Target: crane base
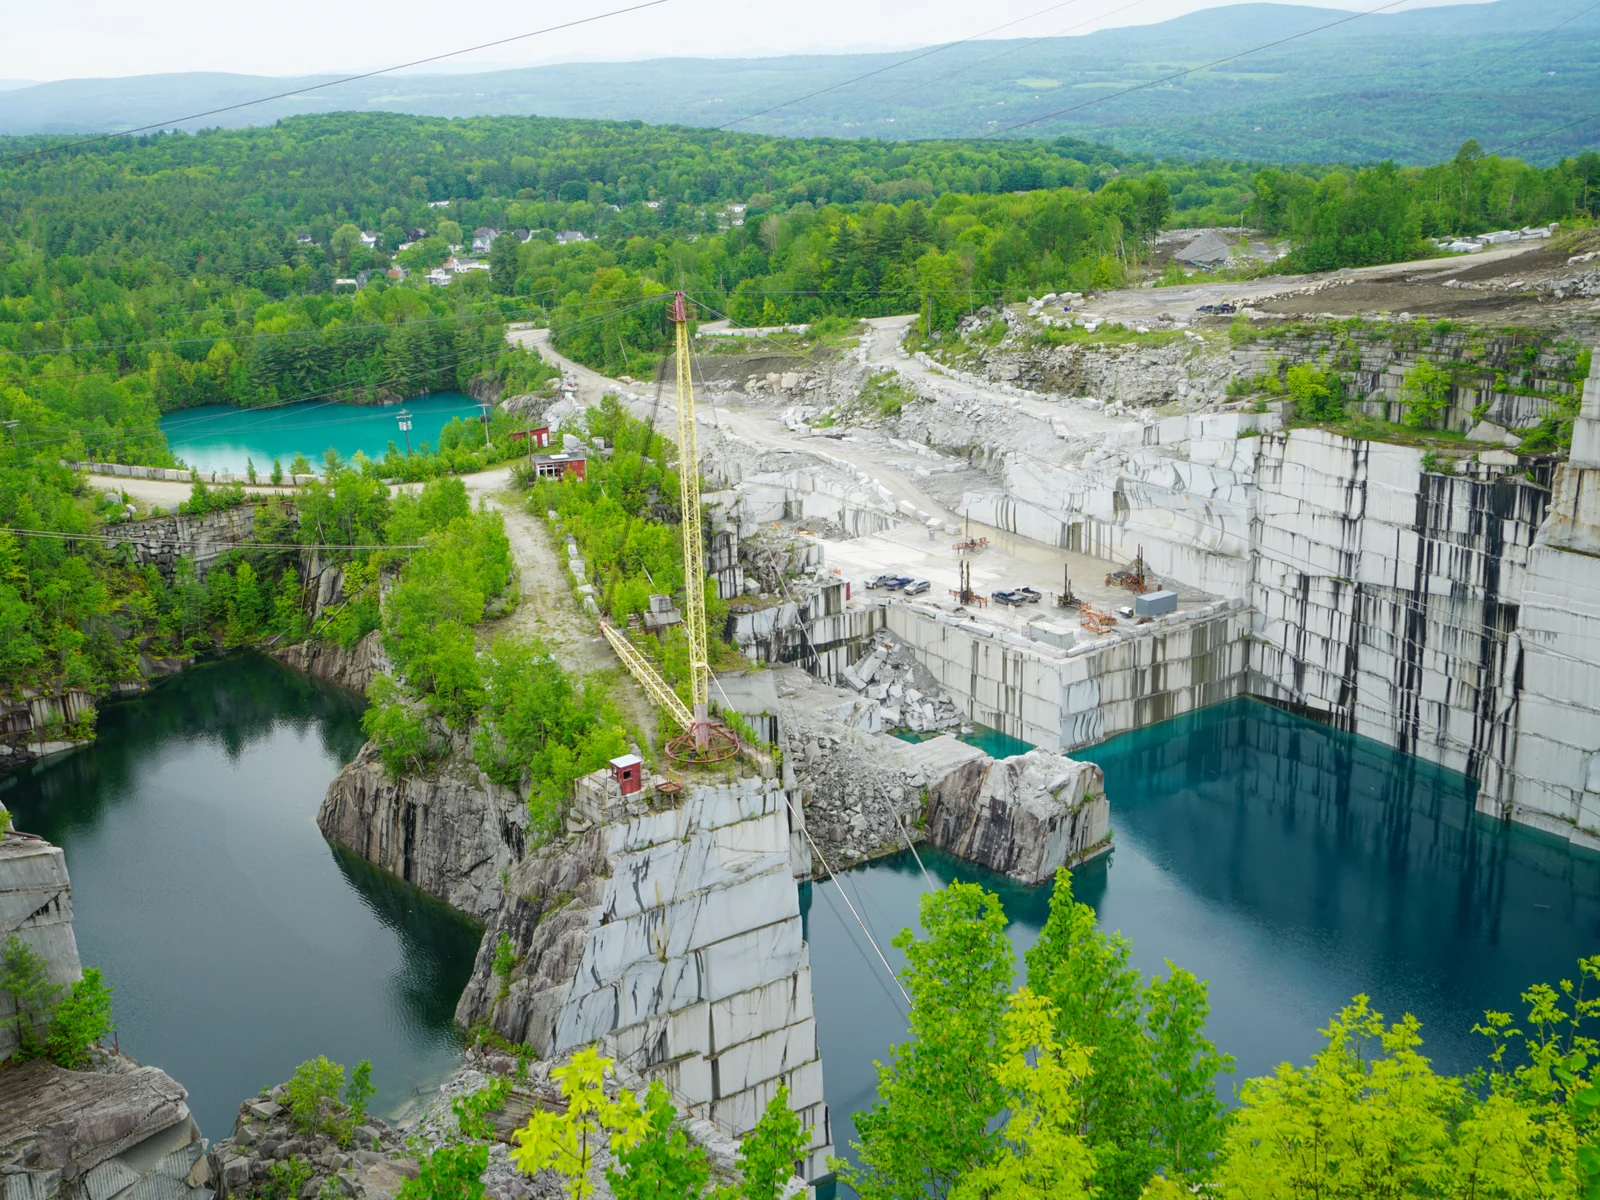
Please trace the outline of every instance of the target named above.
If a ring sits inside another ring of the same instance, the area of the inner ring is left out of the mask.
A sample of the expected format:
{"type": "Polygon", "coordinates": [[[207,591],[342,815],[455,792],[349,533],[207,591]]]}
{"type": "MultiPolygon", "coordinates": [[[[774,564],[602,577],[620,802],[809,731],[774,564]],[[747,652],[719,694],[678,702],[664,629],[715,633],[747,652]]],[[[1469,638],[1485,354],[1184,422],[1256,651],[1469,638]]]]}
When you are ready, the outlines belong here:
{"type": "Polygon", "coordinates": [[[665,747],[667,755],[676,762],[687,764],[713,763],[727,760],[739,754],[740,744],[739,738],[728,727],[713,724],[709,729],[709,737],[706,747],[697,747],[692,730],[669,740],[665,747]]]}

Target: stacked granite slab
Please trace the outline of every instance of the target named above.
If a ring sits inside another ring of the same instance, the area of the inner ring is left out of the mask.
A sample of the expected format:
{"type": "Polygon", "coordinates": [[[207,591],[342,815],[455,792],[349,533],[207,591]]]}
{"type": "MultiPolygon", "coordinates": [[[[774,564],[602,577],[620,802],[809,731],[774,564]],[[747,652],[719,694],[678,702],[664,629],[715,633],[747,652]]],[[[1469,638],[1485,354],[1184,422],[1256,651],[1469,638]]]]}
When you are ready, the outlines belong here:
{"type": "Polygon", "coordinates": [[[780,1084],[790,1087],[790,1103],[809,1131],[806,1178],[822,1176],[832,1147],[812,1005],[811,980],[791,857],[789,796],[776,780],[751,777],[690,787],[677,803],[635,807],[558,844],[534,851],[512,868],[506,883],[507,904],[490,920],[473,978],[458,1005],[457,1021],[468,1026],[485,1019],[506,1037],[531,1044],[546,1058],[592,1042],[643,1075],[662,1079],[682,1107],[735,1137],[752,1129],[780,1084]],[[503,982],[491,966],[502,932],[510,939],[518,963],[503,982]]]}

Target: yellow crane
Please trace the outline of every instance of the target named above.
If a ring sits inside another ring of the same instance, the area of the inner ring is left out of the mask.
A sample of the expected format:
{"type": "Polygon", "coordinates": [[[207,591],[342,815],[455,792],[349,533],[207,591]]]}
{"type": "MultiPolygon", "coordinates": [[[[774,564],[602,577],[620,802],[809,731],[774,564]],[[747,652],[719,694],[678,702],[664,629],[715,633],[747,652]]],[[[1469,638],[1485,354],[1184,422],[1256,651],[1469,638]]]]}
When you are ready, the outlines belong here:
{"type": "Polygon", "coordinates": [[[683,623],[689,644],[690,676],[690,703],[686,705],[663,679],[650,661],[618,630],[603,618],[600,623],[603,635],[654,702],[686,729],[683,736],[668,742],[668,754],[683,761],[709,761],[729,757],[738,750],[737,737],[723,726],[713,727],[709,715],[710,672],[704,590],[706,574],[702,535],[695,406],[690,366],[687,301],[681,290],[672,297],[669,315],[674,324],[677,373],[677,436],[684,586],[683,623]]]}

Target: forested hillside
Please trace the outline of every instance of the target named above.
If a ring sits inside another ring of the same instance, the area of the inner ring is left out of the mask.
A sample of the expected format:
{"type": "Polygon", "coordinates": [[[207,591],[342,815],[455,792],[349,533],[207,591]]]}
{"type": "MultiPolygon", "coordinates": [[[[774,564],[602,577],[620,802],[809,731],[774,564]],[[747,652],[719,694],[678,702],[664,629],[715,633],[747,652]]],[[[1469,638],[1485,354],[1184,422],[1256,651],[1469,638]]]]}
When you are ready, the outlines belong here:
{"type": "Polygon", "coordinates": [[[88,434],[78,451],[160,461],[159,443],[110,429],[148,431],[156,412],[211,401],[250,405],[307,397],[376,400],[499,380],[528,367],[500,347],[503,321],[552,316],[564,346],[609,366],[660,341],[659,319],[637,313],[607,325],[598,313],[673,285],[695,290],[709,308],[749,321],[930,309],[940,323],[1003,292],[1120,284],[1162,224],[1251,223],[1304,240],[1290,266],[1362,265],[1425,252],[1424,238],[1590,213],[1600,191],[1600,155],[1539,170],[1468,147],[1451,163],[1423,169],[1260,169],[1249,164],[1141,160],[1080,140],[898,143],[780,138],[636,124],[505,118],[463,120],[345,115],[296,119],[271,128],[118,139],[59,152],[40,138],[0,146],[0,377],[19,388],[6,402],[35,439],[88,434]],[[446,290],[381,277],[393,258],[420,273],[483,227],[531,233],[497,240],[482,271],[458,275],[446,290]],[[358,292],[334,284],[365,270],[379,275],[358,292]],[[586,240],[558,246],[556,231],[581,231],[586,240]]]}
{"type": "MultiPolygon", "coordinates": [[[[1071,136],[1103,140],[1140,155],[1251,158],[1280,164],[1307,161],[1432,163],[1470,137],[1496,148],[1548,133],[1519,151],[1544,166],[1595,145],[1595,123],[1567,124],[1594,113],[1600,86],[1600,13],[1585,0],[1498,0],[1488,3],[1376,11],[1317,33],[1306,32],[1351,16],[1342,9],[1267,3],[1227,5],[1160,22],[1082,33],[1099,13],[1064,5],[1008,31],[1008,38],[971,40],[928,52],[816,54],[740,59],[677,58],[638,62],[583,62],[472,74],[469,89],[460,74],[378,77],[221,114],[223,124],[264,124],[309,111],[401,112],[447,117],[516,113],[717,127],[737,120],[741,131],[801,137],[867,135],[892,140],[986,136],[1021,138],[1071,136]],[[1168,78],[1224,59],[1218,66],[1168,78]]],[[[225,107],[326,80],[198,73],[118,79],[63,80],[0,94],[0,133],[116,131],[225,107]]],[[[1145,10],[1122,4],[1118,20],[1138,20],[1145,10]]]]}
{"type": "MultiPolygon", "coordinates": [[[[152,427],[159,412],[211,401],[253,406],[298,398],[393,399],[529,371],[501,342],[504,321],[537,316],[573,288],[566,278],[576,269],[587,291],[594,271],[643,237],[655,262],[694,258],[694,238],[714,235],[723,203],[739,199],[757,216],[829,203],[856,206],[966,192],[1072,187],[1084,194],[1119,176],[1152,171],[1107,148],[1074,142],[991,145],[809,142],[618,124],[507,119],[452,122],[405,117],[334,116],[292,120],[274,128],[110,141],[59,153],[30,138],[0,148],[0,381],[5,419],[22,421],[17,437],[57,443],[60,453],[160,462],[164,453],[152,427]],[[532,276],[515,282],[504,257],[518,242],[502,240],[493,287],[486,271],[463,274],[442,290],[415,277],[393,287],[382,276],[398,246],[415,241],[399,262],[424,269],[484,225],[542,231],[522,249],[532,276]],[[576,247],[554,247],[556,230],[582,230],[594,240],[576,247]],[[359,291],[334,285],[365,270],[380,274],[359,291]]],[[[1247,173],[1234,167],[1188,168],[1183,173],[1219,213],[1240,204],[1247,173]]]]}

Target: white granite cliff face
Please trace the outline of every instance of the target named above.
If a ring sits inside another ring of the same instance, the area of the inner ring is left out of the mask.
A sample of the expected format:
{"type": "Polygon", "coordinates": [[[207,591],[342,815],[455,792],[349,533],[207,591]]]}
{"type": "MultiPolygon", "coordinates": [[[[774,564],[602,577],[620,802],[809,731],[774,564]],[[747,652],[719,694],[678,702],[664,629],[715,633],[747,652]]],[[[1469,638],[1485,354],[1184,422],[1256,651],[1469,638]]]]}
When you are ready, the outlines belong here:
{"type": "Polygon", "coordinates": [[[1051,544],[1126,558],[1141,544],[1148,563],[1168,581],[1230,599],[1211,613],[1083,641],[1061,651],[914,603],[890,605],[887,629],[910,646],[973,718],[1046,748],[1068,750],[1233,695],[1256,695],[1462,771],[1480,783],[1479,808],[1578,838],[1600,834],[1600,464],[1600,376],[1587,381],[1570,457],[1545,489],[1486,452],[1468,475],[1426,471],[1420,450],[1312,429],[1279,430],[1273,414],[1222,413],[1150,420],[1139,436],[1114,430],[1085,451],[1060,442],[1050,456],[1009,450],[1001,456],[1004,488],[970,494],[973,516],[1051,544]]]}
{"type": "Polygon", "coordinates": [[[457,1008],[458,1024],[488,1023],[504,1036],[533,1045],[546,1058],[592,1041],[639,1073],[662,1079],[685,1109],[736,1136],[752,1128],[778,1085],[788,1083],[793,1107],[809,1131],[806,1178],[822,1174],[831,1143],[811,1001],[810,974],[790,856],[791,815],[788,796],[776,781],[745,777],[726,784],[692,786],[676,803],[610,805],[605,822],[531,853],[509,872],[505,905],[492,917],[470,982],[457,1008]],[[517,962],[504,980],[492,968],[501,934],[510,940],[517,962]]]}
{"type": "Polygon", "coordinates": [[[462,747],[429,776],[391,778],[370,742],[331,784],[317,815],[318,828],[330,842],[349,850],[477,920],[487,920],[502,904],[500,876],[521,857],[525,846],[526,810],[516,794],[491,783],[468,760],[462,747]]]}
{"type": "Polygon", "coordinates": [[[1068,752],[1114,735],[1244,694],[1248,653],[1249,614],[1235,598],[1173,613],[1143,626],[1122,625],[1106,635],[1078,637],[1067,649],[1037,642],[993,623],[915,603],[890,604],[887,628],[913,651],[970,719],[1042,748],[1068,752]]]}
{"type": "Polygon", "coordinates": [[[1592,834],[1600,833],[1600,368],[1593,367],[1583,393],[1569,461],[1556,469],[1549,512],[1537,533],[1523,574],[1517,636],[1521,651],[1521,692],[1516,743],[1499,803],[1505,814],[1568,834],[1573,826],[1592,834]]]}
{"type": "MultiPolygon", "coordinates": [[[[80,961],[72,925],[73,914],[71,888],[63,850],[37,837],[14,831],[0,834],[0,946],[14,936],[43,958],[50,983],[68,988],[81,977],[80,961]]],[[[0,1062],[16,1051],[18,1040],[14,1026],[16,1011],[12,996],[0,989],[0,1062]]]]}

